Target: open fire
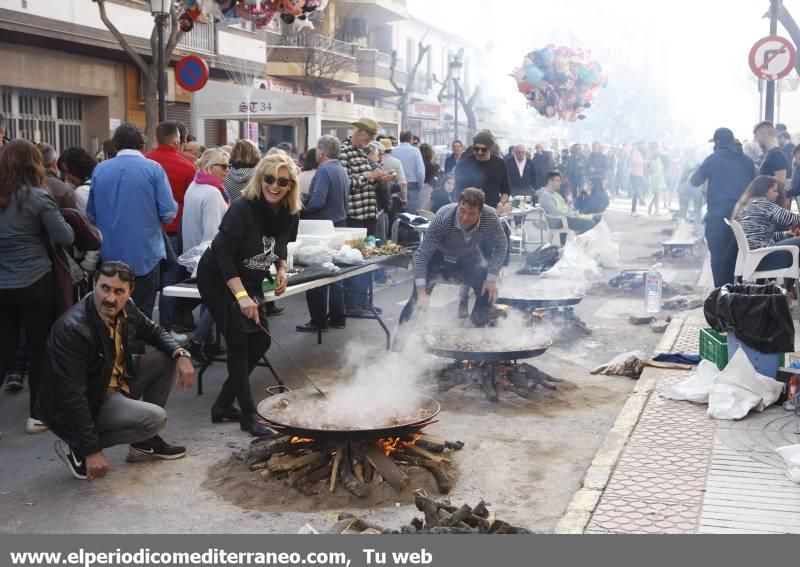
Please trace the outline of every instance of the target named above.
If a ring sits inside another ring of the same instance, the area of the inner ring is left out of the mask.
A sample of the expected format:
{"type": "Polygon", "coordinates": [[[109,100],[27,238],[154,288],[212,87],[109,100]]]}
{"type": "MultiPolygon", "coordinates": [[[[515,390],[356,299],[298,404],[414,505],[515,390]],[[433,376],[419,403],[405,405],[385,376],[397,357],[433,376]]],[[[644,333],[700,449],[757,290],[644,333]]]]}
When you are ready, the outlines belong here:
{"type": "Polygon", "coordinates": [[[485,394],[489,401],[496,402],[506,397],[506,392],[510,392],[524,399],[531,399],[537,389],[541,388],[551,390],[557,390],[557,383],[565,382],[548,374],[527,363],[518,363],[514,361],[457,361],[441,371],[439,381],[439,391],[447,391],[452,389],[465,390],[472,388],[480,388],[485,394]]]}
{"type": "Polygon", "coordinates": [[[259,471],[264,480],[285,480],[288,486],[304,494],[312,495],[324,490],[334,492],[340,486],[358,498],[366,498],[374,486],[386,482],[399,492],[408,488],[410,483],[409,468],[416,467],[424,469],[431,474],[441,494],[449,493],[453,483],[449,453],[463,448],[464,444],[460,441],[452,442],[420,433],[369,440],[347,441],[331,439],[319,440],[285,435],[267,440],[256,440],[242,457],[253,471],[259,471]]]}

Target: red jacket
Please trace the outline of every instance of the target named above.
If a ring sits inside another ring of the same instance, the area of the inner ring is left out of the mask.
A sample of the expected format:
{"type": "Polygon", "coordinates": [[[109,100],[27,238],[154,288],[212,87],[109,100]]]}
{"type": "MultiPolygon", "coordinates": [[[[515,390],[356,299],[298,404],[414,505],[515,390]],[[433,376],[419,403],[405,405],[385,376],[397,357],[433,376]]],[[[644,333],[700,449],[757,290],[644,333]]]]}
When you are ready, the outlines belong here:
{"type": "Polygon", "coordinates": [[[175,148],[167,145],[159,144],[157,148],[144,156],[160,164],[166,172],[172,191],[174,199],[178,203],[179,209],[175,220],[163,227],[168,234],[177,234],[180,230],[183,208],[184,196],[189,186],[194,179],[196,172],[196,167],[175,148]]]}

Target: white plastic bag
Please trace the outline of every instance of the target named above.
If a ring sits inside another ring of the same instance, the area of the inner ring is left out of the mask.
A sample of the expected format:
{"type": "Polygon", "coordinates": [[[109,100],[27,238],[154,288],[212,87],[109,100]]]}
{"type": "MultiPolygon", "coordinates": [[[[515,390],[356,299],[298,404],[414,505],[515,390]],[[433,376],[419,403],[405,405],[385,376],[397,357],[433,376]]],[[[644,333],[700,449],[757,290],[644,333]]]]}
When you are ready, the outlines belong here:
{"type": "Polygon", "coordinates": [[[581,245],[575,241],[568,241],[564,248],[562,258],[549,270],[542,274],[546,279],[555,278],[563,280],[578,281],[588,281],[601,275],[601,271],[599,266],[595,260],[587,254],[581,245]]]}
{"type": "Polygon", "coordinates": [[[333,251],[324,246],[307,246],[296,249],[294,256],[295,263],[301,264],[307,266],[332,262],[333,258],[333,251]]]}
{"type": "Polygon", "coordinates": [[[785,473],[788,478],[794,482],[800,484],[800,445],[791,445],[789,446],[785,446],[775,449],[776,453],[784,460],[785,468],[785,473]]]}
{"type": "Polygon", "coordinates": [[[181,254],[177,259],[178,263],[186,268],[190,271],[192,277],[196,277],[197,269],[200,259],[210,245],[212,241],[208,240],[209,241],[204,241],[181,254]]]}
{"type": "Polygon", "coordinates": [[[777,401],[783,389],[783,384],[777,381],[761,375],[757,373],[743,349],[739,349],[715,381],[709,396],[709,402],[708,415],[713,418],[734,420],[743,418],[753,409],[760,412],[777,401]]]}
{"type": "Polygon", "coordinates": [[[360,251],[348,245],[343,245],[334,255],[335,262],[341,264],[356,265],[364,262],[364,257],[360,251]]]}
{"type": "Polygon", "coordinates": [[[619,267],[620,257],[620,245],[617,237],[612,234],[604,219],[592,229],[576,237],[577,242],[581,246],[588,256],[598,262],[601,267],[608,268],[614,268],[619,267]]]}
{"type": "Polygon", "coordinates": [[[694,403],[703,404],[708,403],[710,393],[714,383],[722,372],[712,363],[707,360],[702,360],[693,374],[686,381],[666,387],[662,395],[666,398],[681,401],[689,401],[694,403]]]}

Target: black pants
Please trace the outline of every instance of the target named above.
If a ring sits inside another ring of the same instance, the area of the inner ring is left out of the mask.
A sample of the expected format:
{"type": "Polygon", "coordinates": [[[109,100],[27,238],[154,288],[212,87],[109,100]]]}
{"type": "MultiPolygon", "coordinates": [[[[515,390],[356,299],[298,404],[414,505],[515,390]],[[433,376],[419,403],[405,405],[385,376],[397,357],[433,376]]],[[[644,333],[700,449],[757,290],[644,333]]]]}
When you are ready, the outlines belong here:
{"type": "MultiPolygon", "coordinates": [[[[345,283],[345,302],[348,309],[369,309],[370,305],[369,296],[369,287],[371,283],[372,274],[366,274],[347,279],[345,283]]],[[[348,217],[347,222],[347,226],[353,228],[366,228],[368,235],[375,236],[377,221],[375,218],[361,220],[348,217]]]]}
{"type": "Polygon", "coordinates": [[[138,309],[144,313],[148,318],[152,318],[156,297],[160,286],[161,268],[159,263],[153,270],[147,274],[142,275],[135,277],[135,285],[131,296],[138,309]]]}
{"type": "Polygon", "coordinates": [[[726,215],[714,214],[707,214],[705,236],[710,254],[711,268],[715,287],[720,287],[727,284],[734,283],[734,275],[736,259],[738,249],[732,229],[725,222],[726,215]]]}
{"type": "MultiPolygon", "coordinates": [[[[211,313],[226,342],[228,376],[215,402],[218,406],[229,406],[237,400],[242,413],[245,418],[257,411],[251,390],[249,376],[270,346],[270,338],[262,331],[246,333],[229,322],[229,309],[236,308],[234,296],[221,280],[217,280],[214,275],[208,276],[201,269],[198,274],[197,284],[204,304],[211,313]]],[[[261,324],[268,329],[267,320],[262,317],[261,324]]]]}
{"type": "MultiPolygon", "coordinates": [[[[476,254],[460,258],[454,261],[446,260],[442,252],[435,252],[429,264],[426,282],[426,291],[430,296],[436,284],[442,282],[446,283],[465,284],[472,288],[476,296],[476,300],[470,318],[474,326],[481,327],[486,326],[489,321],[489,302],[487,296],[482,293],[482,288],[488,273],[487,263],[482,254],[476,254]]],[[[411,319],[416,309],[417,299],[417,291],[415,283],[411,297],[400,314],[399,324],[403,325],[411,319]]]]}
{"type": "Polygon", "coordinates": [[[43,370],[47,338],[55,316],[55,291],[52,271],[48,273],[28,287],[20,288],[0,289],[0,377],[4,377],[12,365],[17,349],[21,325],[24,324],[26,334],[29,360],[30,416],[35,417],[33,410],[43,370]]]}

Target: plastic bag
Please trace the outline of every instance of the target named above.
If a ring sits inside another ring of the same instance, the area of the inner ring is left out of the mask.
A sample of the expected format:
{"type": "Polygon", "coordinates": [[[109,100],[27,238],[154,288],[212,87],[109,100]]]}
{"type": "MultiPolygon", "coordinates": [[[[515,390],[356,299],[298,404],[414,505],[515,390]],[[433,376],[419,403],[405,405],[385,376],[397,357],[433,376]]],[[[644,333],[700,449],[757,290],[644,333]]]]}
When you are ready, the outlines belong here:
{"type": "Polygon", "coordinates": [[[556,278],[575,281],[587,281],[592,279],[601,275],[601,271],[599,266],[596,261],[585,252],[582,246],[575,241],[569,241],[564,248],[563,257],[549,270],[543,273],[543,277],[550,278],[556,278]]]}
{"type": "Polygon", "coordinates": [[[709,325],[717,331],[723,333],[733,331],[737,339],[746,345],[760,352],[768,354],[794,352],[794,329],[787,292],[777,285],[732,285],[728,284],[713,291],[706,300],[704,307],[704,314],[709,325]]]}
{"type": "Polygon", "coordinates": [[[295,251],[294,258],[295,263],[307,266],[318,264],[332,263],[334,255],[333,251],[324,246],[307,246],[298,249],[295,251]]]}
{"type": "Polygon", "coordinates": [[[722,372],[715,365],[707,360],[702,360],[699,364],[697,369],[690,378],[680,383],[669,386],[664,389],[663,396],[668,399],[704,404],[708,403],[711,390],[716,380],[722,372]]]}
{"type": "Polygon", "coordinates": [[[739,349],[732,358],[713,384],[709,397],[708,415],[713,418],[733,420],[742,419],[753,409],[760,412],[777,401],[783,389],[783,384],[757,373],[743,349],[739,349]]]}
{"type": "Polygon", "coordinates": [[[518,274],[531,275],[538,275],[552,268],[559,261],[559,249],[551,244],[544,243],[531,253],[527,254],[524,267],[518,271],[518,274]]]}
{"type": "Polygon", "coordinates": [[[591,371],[592,375],[600,374],[607,375],[617,375],[626,376],[637,379],[640,377],[644,367],[643,361],[637,352],[627,352],[618,355],[607,363],[598,367],[591,371]]]}
{"type": "Polygon", "coordinates": [[[791,445],[777,448],[774,451],[783,459],[785,466],[785,475],[791,480],[796,483],[800,483],[800,445],[791,445]]]}
{"type": "Polygon", "coordinates": [[[191,272],[191,277],[196,277],[198,265],[201,258],[213,241],[209,240],[208,241],[204,241],[186,251],[178,257],[177,262],[191,272]]]}
{"type": "Polygon", "coordinates": [[[361,252],[357,249],[355,249],[348,245],[343,245],[336,253],[335,251],[333,258],[336,263],[352,265],[360,264],[364,262],[364,258],[361,252]]]}
{"type": "Polygon", "coordinates": [[[598,262],[601,267],[608,268],[615,268],[619,266],[620,258],[620,245],[618,239],[611,232],[604,219],[592,229],[576,237],[576,239],[588,256],[598,262]]]}

